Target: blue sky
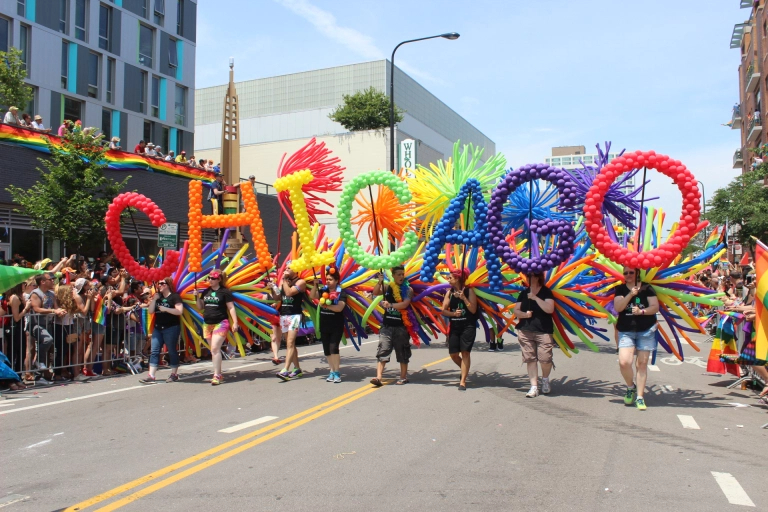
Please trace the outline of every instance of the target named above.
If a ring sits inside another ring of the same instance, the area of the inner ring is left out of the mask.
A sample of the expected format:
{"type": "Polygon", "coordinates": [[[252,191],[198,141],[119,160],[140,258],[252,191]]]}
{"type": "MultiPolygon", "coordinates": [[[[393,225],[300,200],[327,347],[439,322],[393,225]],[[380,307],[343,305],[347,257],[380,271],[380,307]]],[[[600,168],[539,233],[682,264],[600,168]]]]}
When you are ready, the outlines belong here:
{"type": "MultiPolygon", "coordinates": [[[[225,83],[229,56],[235,56],[237,81],[378,59],[389,55],[396,44],[405,39],[455,31],[462,35],[456,42],[439,39],[407,45],[398,50],[396,64],[496,142],[511,167],[544,160],[552,146],[583,144],[590,151],[596,143],[611,140],[616,148],[655,150],[683,161],[706,186],[707,196],[737,175],[732,166],[733,152],[740,146],[738,131],[723,127],[738,96],[739,51],[728,48],[734,23],[744,22],[750,11],[739,9],[739,0],[644,0],[638,3],[609,0],[421,1],[231,0],[199,2],[196,87],[225,83]]],[[[662,196],[656,203],[677,219],[682,200],[669,179],[653,172],[648,194],[662,196]]]]}

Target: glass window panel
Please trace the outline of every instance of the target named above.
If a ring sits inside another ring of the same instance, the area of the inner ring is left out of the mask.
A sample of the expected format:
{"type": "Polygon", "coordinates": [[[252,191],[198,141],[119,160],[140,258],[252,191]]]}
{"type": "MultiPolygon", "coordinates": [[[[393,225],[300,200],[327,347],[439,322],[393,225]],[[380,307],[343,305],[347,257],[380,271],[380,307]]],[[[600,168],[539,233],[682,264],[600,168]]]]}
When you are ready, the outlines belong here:
{"type": "Polygon", "coordinates": [[[64,99],[64,118],[73,121],[77,121],[82,119],[82,104],[80,101],[66,97],[64,99]]]}
{"type": "Polygon", "coordinates": [[[29,32],[28,27],[24,25],[20,25],[20,40],[21,60],[24,66],[25,71],[29,69],[28,56],[29,32]]]}
{"type": "Polygon", "coordinates": [[[86,42],[86,29],[87,7],[87,0],[75,0],[75,38],[86,42]]]}
{"type": "Polygon", "coordinates": [[[99,70],[99,56],[94,53],[89,53],[88,59],[88,96],[94,98],[98,98],[99,70]]]}
{"type": "Polygon", "coordinates": [[[102,122],[101,129],[104,135],[104,140],[107,141],[111,140],[112,134],[111,128],[112,122],[112,111],[107,109],[102,109],[102,122]]]}
{"type": "Polygon", "coordinates": [[[116,64],[114,59],[108,58],[107,67],[107,82],[106,101],[110,103],[114,103],[113,93],[114,89],[114,82],[115,64],[116,64]]]}
{"type": "Polygon", "coordinates": [[[183,21],[184,9],[183,0],[177,0],[177,35],[183,36],[183,21]]]}
{"type": "Polygon", "coordinates": [[[21,16],[26,17],[26,0],[18,0],[17,3],[17,15],[21,16]]]}
{"type": "Polygon", "coordinates": [[[42,257],[41,253],[42,247],[42,232],[38,230],[33,230],[13,228],[12,233],[12,241],[11,254],[19,254],[29,261],[33,262],[38,260],[42,257]]]}
{"type": "Polygon", "coordinates": [[[181,125],[185,125],[186,97],[186,89],[177,85],[175,88],[176,89],[175,106],[175,120],[176,124],[181,125]]]}
{"type": "Polygon", "coordinates": [[[160,81],[158,77],[154,76],[152,77],[151,100],[151,115],[158,118],[159,110],[159,85],[160,81]]]}
{"type": "Polygon", "coordinates": [[[4,18],[0,18],[0,51],[8,52],[9,46],[10,46],[9,42],[10,30],[10,24],[8,20],[4,18]]]}
{"type": "Polygon", "coordinates": [[[152,62],[153,54],[153,41],[154,31],[145,25],[140,25],[139,52],[139,63],[151,68],[153,64],[152,62]]]}
{"type": "Polygon", "coordinates": [[[63,89],[67,89],[68,77],[68,56],[69,52],[68,47],[68,43],[65,41],[62,42],[61,67],[61,86],[63,89]]]}
{"type": "Polygon", "coordinates": [[[59,0],[59,31],[66,34],[67,32],[68,5],[68,0],[59,0]]]}
{"type": "Polygon", "coordinates": [[[177,47],[177,43],[175,40],[171,40],[169,46],[169,66],[174,67],[178,67],[177,47]]]}
{"type": "Polygon", "coordinates": [[[111,51],[111,35],[112,13],[110,8],[102,4],[99,10],[99,47],[107,51],[111,51]]]}

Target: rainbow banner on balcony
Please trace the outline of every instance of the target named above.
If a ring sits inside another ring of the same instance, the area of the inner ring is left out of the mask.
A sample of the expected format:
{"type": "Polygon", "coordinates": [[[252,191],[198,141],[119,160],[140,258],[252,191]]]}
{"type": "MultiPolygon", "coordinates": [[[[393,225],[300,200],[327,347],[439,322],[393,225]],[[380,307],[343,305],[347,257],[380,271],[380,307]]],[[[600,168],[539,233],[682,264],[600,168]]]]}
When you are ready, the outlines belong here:
{"type": "MultiPolygon", "coordinates": [[[[118,150],[110,150],[105,153],[108,169],[122,171],[131,171],[138,170],[158,173],[188,179],[195,179],[209,183],[215,180],[215,173],[163,160],[139,155],[118,150]]],[[[60,137],[50,134],[46,134],[5,124],[0,124],[0,141],[17,145],[45,153],[50,153],[45,139],[49,139],[56,145],[60,144],[60,137]]]]}

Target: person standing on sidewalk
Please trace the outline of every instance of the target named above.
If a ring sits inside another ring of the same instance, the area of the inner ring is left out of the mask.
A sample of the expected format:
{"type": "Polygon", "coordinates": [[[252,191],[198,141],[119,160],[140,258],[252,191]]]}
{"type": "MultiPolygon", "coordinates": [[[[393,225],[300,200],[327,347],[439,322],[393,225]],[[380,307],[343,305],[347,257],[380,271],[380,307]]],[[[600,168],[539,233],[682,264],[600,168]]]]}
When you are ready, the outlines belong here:
{"type": "Polygon", "coordinates": [[[377,350],[377,376],[369,382],[378,387],[382,385],[383,372],[393,350],[400,365],[400,378],[395,384],[402,385],[409,383],[407,376],[408,364],[411,356],[410,337],[402,317],[403,313],[410,305],[413,295],[412,289],[405,282],[404,266],[396,266],[391,269],[393,281],[390,285],[384,285],[383,275],[379,274],[378,279],[373,291],[373,296],[384,296],[380,304],[385,311],[383,324],[379,334],[379,342],[377,350]],[[392,289],[397,286],[397,293],[392,289]]]}
{"type": "Polygon", "coordinates": [[[286,351],[285,366],[283,370],[277,373],[277,377],[285,381],[301,378],[303,374],[300,368],[298,354],[295,344],[302,317],[302,299],[306,290],[306,282],[297,275],[290,267],[289,263],[286,263],[286,268],[283,275],[280,287],[273,287],[273,297],[281,303],[279,325],[273,326],[273,334],[278,341],[285,335],[286,339],[286,351]],[[290,371],[291,363],[295,367],[290,371]]]}
{"type": "Polygon", "coordinates": [[[183,303],[181,297],[175,292],[172,278],[168,277],[157,283],[158,293],[155,293],[150,302],[148,308],[150,314],[155,313],[155,324],[152,332],[150,362],[148,376],[139,381],[143,384],[152,384],[156,382],[156,373],[159,363],[161,349],[165,344],[170,362],[171,374],[165,382],[169,383],[178,381],[179,356],[177,346],[180,330],[180,322],[183,311],[183,303]]]}
{"type": "Polygon", "coordinates": [[[623,268],[624,283],[616,287],[613,303],[618,315],[617,328],[620,334],[619,345],[619,363],[621,373],[627,385],[624,401],[627,406],[635,403],[638,410],[645,410],[644,391],[647,378],[647,367],[650,356],[657,346],[656,333],[658,328],[656,314],[659,310],[658,298],[650,285],[641,283],[638,269],[623,268]],[[636,377],[632,366],[636,355],[636,377]]]}
{"type": "Polygon", "coordinates": [[[347,294],[341,289],[339,271],[335,267],[331,267],[326,270],[326,286],[319,288],[320,279],[316,279],[310,295],[313,300],[319,300],[319,328],[324,352],[330,367],[330,374],[326,380],[329,382],[340,383],[340,343],[344,335],[344,310],[346,306],[347,294]]]}
{"type": "Polygon", "coordinates": [[[476,325],[478,304],[475,292],[471,289],[465,287],[465,281],[469,276],[469,270],[465,268],[455,270],[450,273],[449,280],[451,287],[447,292],[444,298],[442,314],[450,319],[450,329],[447,342],[450,358],[461,368],[461,376],[458,390],[466,391],[466,381],[470,367],[470,354],[475,341],[477,329],[476,325]]]}
{"type": "Polygon", "coordinates": [[[208,274],[209,287],[196,297],[196,304],[199,310],[203,310],[204,328],[204,337],[208,340],[212,357],[214,374],[211,380],[211,385],[218,385],[223,381],[222,370],[222,358],[221,349],[229,330],[236,334],[238,327],[238,322],[234,304],[232,292],[225,287],[226,275],[219,270],[213,270],[208,274]]]}
{"type": "Polygon", "coordinates": [[[529,286],[519,294],[514,310],[514,314],[519,320],[516,329],[523,359],[527,366],[527,370],[531,387],[526,397],[533,398],[539,395],[539,388],[542,394],[549,394],[551,390],[549,376],[553,366],[553,337],[554,325],[552,316],[555,308],[553,295],[550,289],[546,286],[543,273],[527,275],[529,286]],[[540,364],[542,374],[541,389],[538,385],[538,368],[540,364]]]}

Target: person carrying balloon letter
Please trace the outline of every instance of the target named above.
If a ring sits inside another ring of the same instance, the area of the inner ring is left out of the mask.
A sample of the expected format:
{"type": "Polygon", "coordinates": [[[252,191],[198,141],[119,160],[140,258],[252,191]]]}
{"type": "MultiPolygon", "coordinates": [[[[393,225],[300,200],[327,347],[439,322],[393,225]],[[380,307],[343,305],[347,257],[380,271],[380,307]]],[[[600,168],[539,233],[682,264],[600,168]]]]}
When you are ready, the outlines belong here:
{"type": "Polygon", "coordinates": [[[450,357],[461,369],[461,376],[458,390],[466,391],[466,381],[470,367],[470,354],[475,341],[477,329],[476,325],[478,305],[476,293],[470,288],[465,287],[465,282],[469,275],[469,270],[465,268],[455,270],[450,273],[449,280],[451,287],[446,293],[443,303],[442,314],[450,319],[450,329],[447,343],[450,357]]]}
{"type": "Polygon", "coordinates": [[[617,327],[620,334],[619,347],[619,361],[621,373],[627,385],[623,402],[627,405],[634,403],[639,410],[645,410],[644,391],[647,378],[647,367],[651,352],[655,350],[657,345],[656,334],[658,328],[656,314],[659,310],[659,302],[653,287],[640,281],[639,270],[625,267],[623,273],[625,283],[621,284],[616,288],[613,302],[615,310],[619,313],[617,327]],[[636,355],[636,382],[632,364],[636,355]]]}
{"type": "Polygon", "coordinates": [[[553,334],[554,330],[553,313],[555,309],[554,296],[551,290],[545,285],[544,273],[535,273],[527,276],[529,286],[519,294],[514,309],[514,314],[519,320],[516,329],[523,359],[526,364],[531,387],[526,397],[533,398],[539,395],[538,376],[538,366],[541,365],[542,375],[541,394],[549,394],[551,390],[549,376],[553,366],[553,334]]]}
{"type": "Polygon", "coordinates": [[[319,300],[319,325],[324,354],[328,361],[330,368],[330,374],[326,380],[329,382],[340,383],[340,343],[344,335],[344,310],[346,306],[347,294],[341,288],[339,271],[335,267],[331,267],[326,270],[326,285],[320,288],[320,279],[315,280],[310,296],[314,300],[319,300]]]}
{"type": "Polygon", "coordinates": [[[211,385],[219,385],[223,381],[222,370],[222,359],[221,348],[226,338],[228,330],[237,333],[238,323],[232,292],[226,286],[226,275],[218,269],[214,269],[208,274],[209,287],[196,297],[197,308],[203,310],[204,330],[204,336],[208,341],[211,351],[214,374],[211,380],[211,385]]]}
{"type": "Polygon", "coordinates": [[[280,320],[279,325],[273,325],[273,340],[280,340],[285,334],[286,342],[286,350],[285,367],[276,376],[284,381],[301,378],[303,374],[298,361],[298,353],[295,344],[302,317],[302,299],[306,289],[306,282],[299,278],[298,274],[290,268],[290,264],[286,264],[280,287],[273,286],[273,298],[281,303],[280,310],[280,320]],[[293,363],[293,371],[289,370],[293,363]]]}
{"type": "Polygon", "coordinates": [[[392,281],[388,286],[384,286],[383,275],[379,274],[377,282],[373,290],[373,296],[384,296],[380,304],[385,311],[383,322],[379,335],[379,342],[377,350],[377,376],[369,382],[377,387],[382,386],[382,379],[384,368],[389,361],[393,349],[400,367],[400,377],[395,384],[402,385],[409,383],[407,376],[408,363],[411,356],[410,336],[403,320],[403,314],[410,305],[413,295],[413,291],[405,282],[405,270],[403,266],[392,267],[392,281]]]}

